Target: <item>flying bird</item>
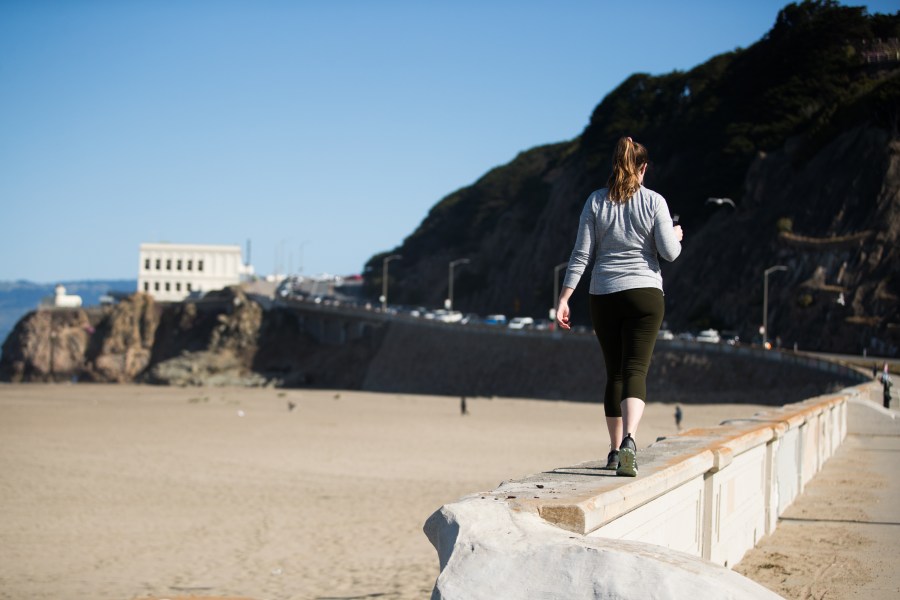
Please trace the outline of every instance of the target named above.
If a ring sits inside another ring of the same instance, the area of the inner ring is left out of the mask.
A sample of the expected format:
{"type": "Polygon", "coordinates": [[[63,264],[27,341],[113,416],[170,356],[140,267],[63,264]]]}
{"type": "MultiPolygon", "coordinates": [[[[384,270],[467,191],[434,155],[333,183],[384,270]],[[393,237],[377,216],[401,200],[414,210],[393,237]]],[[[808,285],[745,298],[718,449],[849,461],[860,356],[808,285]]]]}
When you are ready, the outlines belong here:
{"type": "Polygon", "coordinates": [[[727,204],[736,209],[736,205],[735,205],[734,201],[729,198],[715,198],[711,197],[707,199],[706,204],[710,204],[723,205],[727,204]]]}

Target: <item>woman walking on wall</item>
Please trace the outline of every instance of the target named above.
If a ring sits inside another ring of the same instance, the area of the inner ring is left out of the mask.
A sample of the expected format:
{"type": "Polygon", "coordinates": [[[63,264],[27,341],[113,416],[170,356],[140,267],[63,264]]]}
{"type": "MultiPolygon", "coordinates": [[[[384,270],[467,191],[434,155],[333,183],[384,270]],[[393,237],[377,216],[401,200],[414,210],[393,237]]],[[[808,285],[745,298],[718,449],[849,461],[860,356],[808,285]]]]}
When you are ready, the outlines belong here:
{"type": "Polygon", "coordinates": [[[602,349],[607,373],[604,406],[611,448],[607,458],[607,467],[624,476],[637,476],[636,445],[634,440],[643,411],[646,398],[646,378],[652,353],[664,313],[662,282],[658,256],[672,262],[681,252],[682,228],[674,224],[663,196],[642,186],[648,163],[647,149],[628,137],[622,137],[615,147],[611,174],[606,187],[591,193],[581,214],[576,242],[570,258],[555,316],[561,329],[570,329],[570,311],[568,302],[590,260],[595,259],[590,282],[590,310],[593,327],[602,349]]]}

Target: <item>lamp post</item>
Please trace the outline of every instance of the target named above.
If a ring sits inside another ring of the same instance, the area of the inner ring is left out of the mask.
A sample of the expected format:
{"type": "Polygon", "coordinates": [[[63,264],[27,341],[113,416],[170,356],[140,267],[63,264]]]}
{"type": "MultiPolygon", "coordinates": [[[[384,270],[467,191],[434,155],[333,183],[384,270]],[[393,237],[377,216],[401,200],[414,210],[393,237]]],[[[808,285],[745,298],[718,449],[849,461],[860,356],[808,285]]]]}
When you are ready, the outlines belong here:
{"type": "Polygon", "coordinates": [[[763,347],[767,349],[767,337],[768,333],[767,326],[767,320],[768,288],[768,277],[770,273],[777,271],[788,271],[787,267],[782,265],[777,265],[769,268],[764,271],[764,291],[763,314],[762,339],[763,347]]]}
{"type": "Polygon", "coordinates": [[[401,255],[396,254],[388,256],[383,259],[382,295],[381,298],[382,308],[382,312],[386,312],[388,297],[388,264],[393,260],[398,259],[402,259],[401,255]]]}
{"type": "Polygon", "coordinates": [[[446,305],[447,310],[452,311],[453,309],[453,296],[454,274],[454,268],[456,265],[469,264],[470,260],[466,258],[451,261],[449,264],[449,275],[448,298],[446,305]]]}
{"type": "Polygon", "coordinates": [[[564,262],[559,264],[554,267],[554,296],[550,311],[550,320],[553,321],[556,317],[556,307],[559,296],[559,274],[560,270],[567,267],[568,263],[564,262]]]}
{"type": "Polygon", "coordinates": [[[308,242],[308,240],[305,240],[300,243],[299,248],[299,261],[298,274],[302,275],[304,270],[304,252],[305,246],[308,242]]]}

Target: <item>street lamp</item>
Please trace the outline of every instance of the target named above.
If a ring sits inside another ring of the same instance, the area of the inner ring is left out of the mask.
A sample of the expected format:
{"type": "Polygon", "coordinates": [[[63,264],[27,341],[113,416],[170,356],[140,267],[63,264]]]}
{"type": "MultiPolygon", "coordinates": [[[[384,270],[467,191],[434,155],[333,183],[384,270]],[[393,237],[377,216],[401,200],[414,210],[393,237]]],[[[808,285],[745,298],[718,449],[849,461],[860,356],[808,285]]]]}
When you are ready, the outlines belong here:
{"type": "Polygon", "coordinates": [[[308,242],[308,240],[305,240],[300,243],[299,248],[299,261],[298,274],[302,275],[304,270],[304,252],[305,246],[308,242]]]}
{"type": "Polygon", "coordinates": [[[388,256],[383,259],[383,275],[382,280],[383,280],[381,301],[382,305],[382,312],[386,312],[388,297],[388,265],[390,261],[397,259],[402,259],[402,255],[396,254],[388,256]]]}
{"type": "Polygon", "coordinates": [[[453,309],[453,300],[454,268],[456,265],[469,264],[470,260],[466,258],[451,261],[449,264],[449,278],[448,299],[446,305],[447,310],[452,311],[453,309]]]}
{"type": "Polygon", "coordinates": [[[767,312],[768,290],[768,277],[770,273],[777,271],[787,271],[788,267],[781,265],[777,265],[769,268],[764,271],[764,293],[763,314],[762,339],[763,347],[767,349],[767,312]]]}
{"type": "Polygon", "coordinates": [[[565,262],[559,264],[554,267],[554,295],[549,317],[552,322],[556,317],[556,307],[559,295],[559,274],[560,270],[567,267],[569,263],[565,262]]]}

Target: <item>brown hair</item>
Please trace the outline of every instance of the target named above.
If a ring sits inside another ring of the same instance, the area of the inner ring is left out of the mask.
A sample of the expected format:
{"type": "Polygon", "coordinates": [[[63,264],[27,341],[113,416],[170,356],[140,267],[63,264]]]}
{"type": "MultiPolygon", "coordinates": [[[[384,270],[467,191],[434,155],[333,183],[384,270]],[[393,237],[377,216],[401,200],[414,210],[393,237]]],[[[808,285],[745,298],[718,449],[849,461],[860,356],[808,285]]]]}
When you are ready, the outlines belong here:
{"type": "Polygon", "coordinates": [[[607,182],[609,198],[614,201],[624,203],[640,188],[639,172],[642,166],[648,162],[648,154],[646,148],[642,145],[633,141],[630,137],[623,137],[618,140],[614,151],[612,163],[612,172],[607,182]]]}

